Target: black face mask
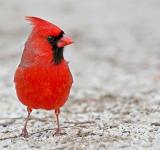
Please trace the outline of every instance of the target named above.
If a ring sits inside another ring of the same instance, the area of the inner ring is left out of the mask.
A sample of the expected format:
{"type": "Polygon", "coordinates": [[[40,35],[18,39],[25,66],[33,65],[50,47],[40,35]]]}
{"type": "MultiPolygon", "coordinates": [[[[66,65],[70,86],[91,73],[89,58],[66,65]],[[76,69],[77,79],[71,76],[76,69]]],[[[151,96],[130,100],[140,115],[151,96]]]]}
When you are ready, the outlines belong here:
{"type": "Polygon", "coordinates": [[[62,31],[61,31],[58,36],[48,36],[47,39],[50,44],[51,44],[53,53],[53,60],[54,64],[58,64],[62,61],[63,57],[63,53],[64,47],[60,48],[57,47],[57,44],[59,40],[63,37],[64,32],[62,31]]]}

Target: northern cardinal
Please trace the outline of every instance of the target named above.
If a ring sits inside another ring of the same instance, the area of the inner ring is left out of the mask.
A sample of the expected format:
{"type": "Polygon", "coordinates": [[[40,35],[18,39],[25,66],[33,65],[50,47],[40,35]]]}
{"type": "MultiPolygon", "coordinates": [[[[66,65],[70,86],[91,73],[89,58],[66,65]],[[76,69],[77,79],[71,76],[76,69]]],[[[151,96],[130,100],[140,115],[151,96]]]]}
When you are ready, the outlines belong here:
{"type": "Polygon", "coordinates": [[[55,110],[55,113],[58,127],[55,134],[61,134],[60,126],[59,121],[60,107],[62,107],[68,99],[73,80],[70,70],[68,66],[68,62],[64,59],[63,55],[63,51],[65,46],[73,43],[72,39],[64,33],[65,32],[55,25],[49,22],[39,18],[35,17],[29,17],[31,16],[25,18],[32,23],[33,27],[32,31],[27,41],[26,41],[20,64],[17,69],[14,76],[15,86],[18,98],[23,104],[27,106],[28,115],[25,122],[24,127],[22,131],[22,136],[27,137],[28,133],[26,128],[32,109],[36,109],[55,110]]]}

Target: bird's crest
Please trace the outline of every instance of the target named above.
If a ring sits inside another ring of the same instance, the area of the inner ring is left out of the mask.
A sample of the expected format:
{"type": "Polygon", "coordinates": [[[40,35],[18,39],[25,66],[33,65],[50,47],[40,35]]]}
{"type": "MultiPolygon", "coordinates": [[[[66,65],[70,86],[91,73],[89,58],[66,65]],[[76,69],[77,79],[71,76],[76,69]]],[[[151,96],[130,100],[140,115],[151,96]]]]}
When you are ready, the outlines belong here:
{"type": "Polygon", "coordinates": [[[33,26],[33,27],[38,28],[42,27],[47,28],[51,28],[49,27],[54,28],[56,28],[54,29],[60,30],[60,28],[53,24],[47,21],[37,17],[29,16],[24,17],[26,18],[26,20],[30,21],[33,26]]]}

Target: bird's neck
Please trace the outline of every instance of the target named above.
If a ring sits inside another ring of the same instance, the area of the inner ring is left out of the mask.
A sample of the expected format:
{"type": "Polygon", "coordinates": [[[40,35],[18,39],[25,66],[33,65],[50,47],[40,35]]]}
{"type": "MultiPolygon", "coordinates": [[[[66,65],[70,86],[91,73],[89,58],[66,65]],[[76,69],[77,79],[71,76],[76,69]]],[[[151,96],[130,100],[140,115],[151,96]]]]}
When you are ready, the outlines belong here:
{"type": "Polygon", "coordinates": [[[36,43],[30,44],[26,43],[26,44],[23,54],[21,62],[21,65],[25,66],[38,65],[52,65],[50,64],[57,65],[63,63],[64,60],[65,62],[63,55],[63,48],[60,48],[52,47],[49,45],[45,45],[43,46],[39,41],[39,45],[35,44],[36,43]]]}

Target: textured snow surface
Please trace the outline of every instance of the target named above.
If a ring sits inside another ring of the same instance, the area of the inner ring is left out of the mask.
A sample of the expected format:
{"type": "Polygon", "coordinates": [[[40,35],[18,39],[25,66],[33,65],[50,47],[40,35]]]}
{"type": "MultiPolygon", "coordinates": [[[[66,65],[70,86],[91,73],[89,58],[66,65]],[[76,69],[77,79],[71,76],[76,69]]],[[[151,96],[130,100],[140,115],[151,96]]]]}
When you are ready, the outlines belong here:
{"type": "Polygon", "coordinates": [[[7,150],[38,149],[42,150],[51,149],[78,149],[123,150],[159,150],[160,148],[160,49],[160,0],[87,0],[83,1],[77,0],[61,0],[57,1],[49,0],[28,0],[24,1],[16,0],[0,0],[0,103],[0,150],[7,150]],[[65,56],[70,63],[69,64],[74,77],[74,83],[70,97],[66,104],[62,109],[60,119],[61,127],[67,135],[59,136],[53,136],[53,131],[56,127],[56,123],[54,111],[36,110],[33,111],[31,119],[28,124],[28,129],[30,137],[26,139],[19,137],[26,115],[26,109],[17,99],[14,87],[13,78],[15,70],[19,62],[25,41],[31,29],[28,24],[23,18],[28,15],[38,16],[46,19],[60,26],[67,33],[73,37],[75,43],[65,49],[65,56]]]}

